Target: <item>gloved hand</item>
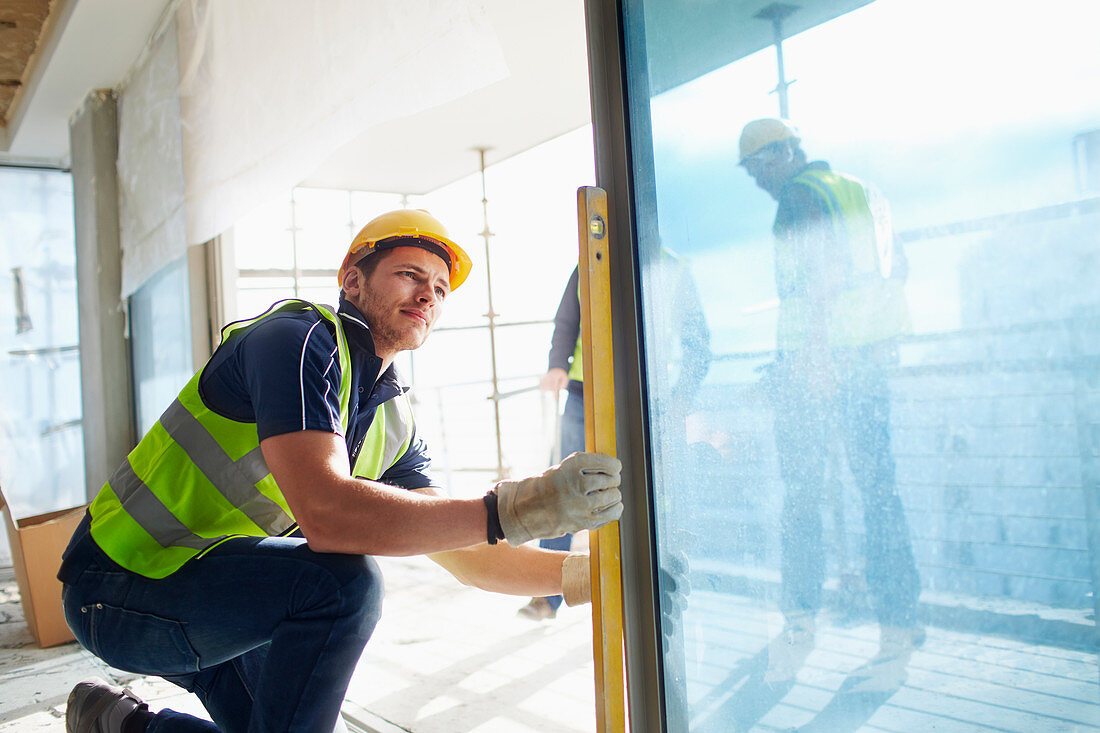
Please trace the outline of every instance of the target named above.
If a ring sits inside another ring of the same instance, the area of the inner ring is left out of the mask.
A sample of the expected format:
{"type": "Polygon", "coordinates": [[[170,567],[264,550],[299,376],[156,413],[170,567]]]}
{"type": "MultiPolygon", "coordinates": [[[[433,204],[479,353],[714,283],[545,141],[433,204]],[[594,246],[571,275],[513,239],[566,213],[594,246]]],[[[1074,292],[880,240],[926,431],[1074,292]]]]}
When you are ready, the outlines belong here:
{"type": "Polygon", "coordinates": [[[592,597],[590,556],[586,553],[569,553],[563,561],[562,570],[562,595],[566,605],[570,607],[591,602],[592,597]]]}
{"type": "Polygon", "coordinates": [[[548,539],[585,529],[596,529],[619,518],[622,513],[622,496],[619,490],[621,463],[617,458],[599,453],[574,453],[539,476],[518,480],[504,480],[496,485],[500,526],[505,538],[514,547],[533,539],[548,539]]]}
{"type": "Polygon", "coordinates": [[[662,645],[666,654],[670,649],[670,638],[679,634],[682,624],[682,616],[687,607],[687,597],[691,590],[689,565],[687,555],[681,550],[669,550],[661,553],[658,570],[658,584],[660,596],[660,608],[662,620],[662,645]]]}

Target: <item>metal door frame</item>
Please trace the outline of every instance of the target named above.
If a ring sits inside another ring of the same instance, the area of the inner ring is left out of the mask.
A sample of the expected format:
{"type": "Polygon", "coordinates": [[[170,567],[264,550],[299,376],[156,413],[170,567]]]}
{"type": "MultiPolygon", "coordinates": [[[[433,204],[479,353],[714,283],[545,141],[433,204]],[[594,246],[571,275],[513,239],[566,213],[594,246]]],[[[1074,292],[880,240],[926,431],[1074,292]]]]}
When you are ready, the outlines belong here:
{"type": "MultiPolygon", "coordinates": [[[[645,376],[642,364],[638,255],[639,237],[635,227],[634,202],[639,194],[654,204],[655,180],[635,180],[635,155],[645,156],[646,169],[652,172],[652,152],[631,149],[630,132],[648,132],[650,125],[648,110],[631,109],[626,95],[627,69],[622,22],[624,7],[618,0],[586,0],[586,23],[597,186],[608,192],[608,231],[618,244],[610,263],[616,417],[617,454],[622,461],[625,510],[620,525],[622,559],[623,617],[630,729],[636,733],[664,730],[664,694],[656,578],[656,544],[651,510],[652,488],[648,462],[650,440],[645,376]]],[[[635,90],[648,83],[643,74],[629,80],[635,90]]],[[[631,59],[644,58],[644,48],[630,48],[631,59]]],[[[644,239],[656,244],[656,236],[644,239]]]]}

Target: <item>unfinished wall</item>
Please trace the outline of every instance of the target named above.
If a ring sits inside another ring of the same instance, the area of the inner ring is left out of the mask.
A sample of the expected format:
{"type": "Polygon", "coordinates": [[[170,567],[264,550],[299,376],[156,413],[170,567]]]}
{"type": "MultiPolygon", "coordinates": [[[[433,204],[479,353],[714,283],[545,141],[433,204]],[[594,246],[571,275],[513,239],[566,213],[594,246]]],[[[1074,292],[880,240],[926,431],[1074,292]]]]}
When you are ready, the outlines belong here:
{"type": "Polygon", "coordinates": [[[113,91],[92,91],[71,121],[71,142],[74,195],[83,421],[87,497],[93,497],[102,483],[124,459],[134,444],[133,414],[129,350],[126,334],[125,304],[120,296],[121,264],[116,163],[118,152],[117,102],[113,91]]]}
{"type": "Polygon", "coordinates": [[[119,135],[117,168],[119,192],[120,234],[122,253],[122,297],[130,296],[164,266],[184,256],[187,250],[184,211],[184,180],[182,159],[177,32],[172,21],[131,73],[119,92],[119,135]]]}
{"type": "Polygon", "coordinates": [[[371,127],[441,105],[508,76],[498,40],[483,7],[475,0],[409,0],[399,3],[372,2],[332,3],[325,0],[242,0],[232,3],[182,0],[178,13],[181,79],[180,84],[188,243],[196,245],[222,233],[242,216],[300,183],[337,149],[371,127]]]}

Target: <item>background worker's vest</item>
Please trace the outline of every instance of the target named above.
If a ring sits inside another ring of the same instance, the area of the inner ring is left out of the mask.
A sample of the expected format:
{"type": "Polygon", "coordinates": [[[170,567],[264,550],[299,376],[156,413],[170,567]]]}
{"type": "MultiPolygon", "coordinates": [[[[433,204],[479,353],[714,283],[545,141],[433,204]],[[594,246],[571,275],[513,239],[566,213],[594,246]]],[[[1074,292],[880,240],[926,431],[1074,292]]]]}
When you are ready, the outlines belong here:
{"type": "MultiPolygon", "coordinates": [[[[676,295],[668,296],[672,291],[680,285],[685,275],[689,275],[689,267],[686,260],[662,246],[659,251],[659,265],[655,277],[659,278],[659,285],[669,302],[667,307],[658,309],[658,314],[656,330],[660,335],[657,340],[664,346],[675,345],[677,353],[670,358],[662,361],[679,362],[682,358],[682,350],[677,330],[684,314],[676,312],[676,295]]],[[[576,344],[568,374],[569,379],[583,382],[582,335],[578,333],[576,344]]]]}
{"type": "MultiPolygon", "coordinates": [[[[894,260],[904,256],[895,246],[887,203],[880,194],[854,178],[829,170],[805,170],[787,185],[802,185],[811,189],[826,205],[830,214],[831,237],[838,251],[824,251],[825,260],[840,256],[847,259],[846,274],[840,291],[830,302],[827,329],[829,345],[833,347],[859,347],[894,337],[910,331],[908,310],[904,294],[904,266],[894,260]]],[[[810,312],[811,305],[806,295],[808,286],[792,242],[778,235],[776,241],[777,282],[794,283],[794,295],[781,293],[776,347],[781,351],[797,349],[804,344],[812,318],[823,316],[810,312]]]]}
{"type": "MultiPolygon", "coordinates": [[[[119,565],[150,578],[167,577],[190,560],[232,536],[274,536],[293,532],[296,524],[287,502],[269,471],[261,451],[255,423],[232,420],[210,410],[200,398],[198,372],[102,488],[90,506],[92,536],[101,549],[119,565]]],[[[412,421],[407,399],[403,393],[379,408],[364,440],[355,468],[356,474],[375,479],[402,454],[412,438],[412,421]]],[[[341,372],[339,389],[340,423],[346,434],[349,418],[351,366],[346,338],[339,318],[330,308],[298,300],[280,301],[258,318],[232,323],[222,330],[223,342],[233,333],[277,312],[314,310],[333,327],[341,372]]]]}
{"type": "Polygon", "coordinates": [[[583,357],[582,340],[580,334],[578,334],[574,353],[572,358],[572,362],[568,374],[569,379],[583,382],[583,357]]]}

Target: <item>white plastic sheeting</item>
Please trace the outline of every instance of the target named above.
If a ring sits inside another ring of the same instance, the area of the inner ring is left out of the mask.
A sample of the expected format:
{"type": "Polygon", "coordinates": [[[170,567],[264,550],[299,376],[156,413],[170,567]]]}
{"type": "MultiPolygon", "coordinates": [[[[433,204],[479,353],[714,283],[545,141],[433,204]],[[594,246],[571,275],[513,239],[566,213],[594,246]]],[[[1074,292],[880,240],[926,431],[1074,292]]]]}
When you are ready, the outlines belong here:
{"type": "Polygon", "coordinates": [[[185,190],[183,171],[178,88],[179,70],[176,35],[173,24],[164,32],[134,70],[120,91],[118,171],[121,245],[122,249],[122,298],[131,295],[160,268],[183,255],[187,246],[184,208],[185,190]]]}
{"type": "Polygon", "coordinates": [[[188,243],[197,244],[218,235],[244,214],[301,181],[338,148],[372,126],[423,111],[452,100],[506,77],[508,72],[499,43],[480,3],[470,0],[237,0],[233,2],[183,0],[178,13],[181,72],[180,93],[188,243]]]}
{"type": "Polygon", "coordinates": [[[218,235],[257,206],[292,189],[339,148],[372,127],[442,105],[509,76],[501,46],[481,4],[473,0],[180,0],[175,18],[143,56],[121,89],[119,170],[121,234],[123,253],[123,298],[131,295],[164,265],[184,255],[188,244],[200,244],[218,235]]]}

